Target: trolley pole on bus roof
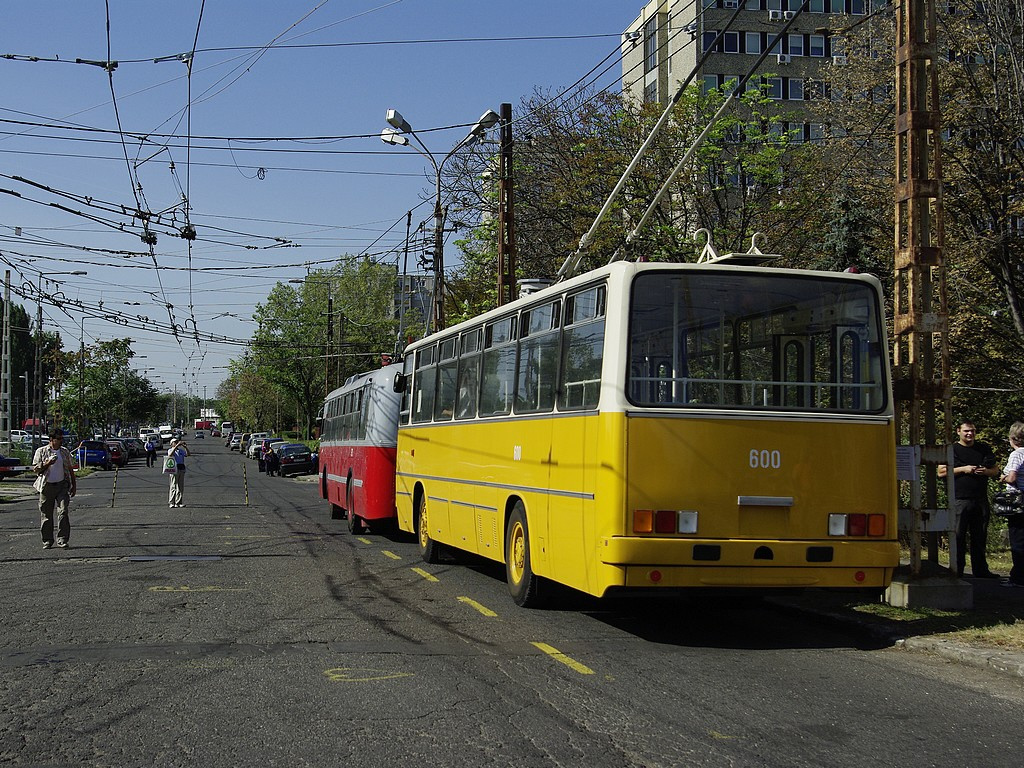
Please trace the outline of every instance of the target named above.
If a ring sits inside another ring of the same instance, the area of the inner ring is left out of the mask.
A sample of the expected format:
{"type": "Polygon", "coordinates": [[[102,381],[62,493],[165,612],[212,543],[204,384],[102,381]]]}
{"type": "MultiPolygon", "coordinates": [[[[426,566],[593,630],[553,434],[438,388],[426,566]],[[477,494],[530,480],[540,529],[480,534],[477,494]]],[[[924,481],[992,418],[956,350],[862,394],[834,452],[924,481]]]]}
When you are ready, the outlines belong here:
{"type": "MultiPolygon", "coordinates": [[[[889,592],[889,602],[900,606],[971,607],[971,587],[952,580],[942,584],[923,584],[921,541],[926,534],[930,541],[930,560],[937,566],[937,533],[948,533],[951,564],[956,562],[956,517],[938,505],[939,465],[952,466],[951,397],[948,351],[948,316],[943,234],[941,145],[941,122],[937,68],[939,62],[934,0],[908,0],[897,7],[896,76],[894,356],[893,369],[899,475],[903,492],[909,490],[910,507],[900,510],[900,529],[910,534],[911,560],[909,579],[895,578],[889,592]]],[[[951,470],[947,474],[947,499],[954,497],[951,470]]]]}

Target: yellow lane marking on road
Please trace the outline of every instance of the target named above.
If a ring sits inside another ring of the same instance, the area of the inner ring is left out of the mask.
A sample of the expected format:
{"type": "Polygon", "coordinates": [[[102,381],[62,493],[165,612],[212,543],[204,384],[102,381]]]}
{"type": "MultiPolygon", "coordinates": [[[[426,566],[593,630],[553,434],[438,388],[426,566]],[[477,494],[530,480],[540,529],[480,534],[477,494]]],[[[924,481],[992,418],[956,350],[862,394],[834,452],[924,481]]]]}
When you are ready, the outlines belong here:
{"type": "Polygon", "coordinates": [[[592,669],[562,653],[553,647],[547,644],[539,642],[532,642],[533,645],[554,659],[568,666],[578,673],[587,675],[595,673],[592,669]]]}
{"type": "Polygon", "coordinates": [[[401,556],[398,555],[390,551],[386,550],[382,550],[382,553],[386,556],[394,560],[402,560],[401,556]]]}
{"type": "Polygon", "coordinates": [[[457,599],[461,602],[472,607],[486,617],[495,617],[498,615],[495,612],[472,599],[464,596],[459,596],[457,599]]]}
{"type": "Polygon", "coordinates": [[[341,667],[324,670],[324,674],[332,682],[366,682],[396,679],[414,676],[414,673],[392,672],[362,668],[348,668],[341,667]]]}
{"type": "Polygon", "coordinates": [[[439,580],[433,575],[426,571],[422,569],[414,566],[411,570],[416,573],[422,577],[426,580],[432,582],[439,582],[439,580]]]}
{"type": "Polygon", "coordinates": [[[357,537],[357,540],[367,545],[371,545],[372,541],[366,538],[362,537],[357,537]]]}
{"type": "Polygon", "coordinates": [[[224,592],[247,591],[245,588],[230,588],[214,586],[202,586],[198,587],[184,586],[155,586],[147,588],[149,591],[158,592],[187,592],[191,593],[206,592],[224,592]]]}

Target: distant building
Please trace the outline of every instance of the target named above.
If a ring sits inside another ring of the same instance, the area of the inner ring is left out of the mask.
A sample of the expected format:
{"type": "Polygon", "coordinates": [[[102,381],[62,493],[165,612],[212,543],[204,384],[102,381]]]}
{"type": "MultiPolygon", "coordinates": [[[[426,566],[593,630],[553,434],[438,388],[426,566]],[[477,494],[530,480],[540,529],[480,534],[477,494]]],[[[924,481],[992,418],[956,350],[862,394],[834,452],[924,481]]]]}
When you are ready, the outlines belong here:
{"type": "Polygon", "coordinates": [[[804,0],[651,0],[624,32],[622,92],[637,102],[655,102],[667,105],[681,82],[686,79],[705,50],[715,48],[692,81],[707,91],[739,80],[768,46],[771,52],[759,68],[765,74],[751,80],[747,88],[764,85],[769,98],[783,102],[803,113],[803,119],[787,125],[797,139],[812,140],[821,136],[822,126],[814,120],[813,100],[828,97],[827,67],[846,64],[840,37],[833,38],[829,31],[847,26],[854,18],[866,15],[868,7],[886,5],[888,0],[810,0],[808,10],[799,16],[781,40],[772,44],[776,35],[802,5],[804,0]],[[739,7],[740,14],[716,47],[714,42],[739,7]]]}

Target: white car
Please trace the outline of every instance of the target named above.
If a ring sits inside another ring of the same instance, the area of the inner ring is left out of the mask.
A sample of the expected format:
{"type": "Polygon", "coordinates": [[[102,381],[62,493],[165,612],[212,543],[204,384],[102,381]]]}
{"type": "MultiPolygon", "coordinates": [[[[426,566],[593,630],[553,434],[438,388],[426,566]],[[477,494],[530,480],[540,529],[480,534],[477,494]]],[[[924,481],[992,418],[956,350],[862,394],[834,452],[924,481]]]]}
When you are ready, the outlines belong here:
{"type": "Polygon", "coordinates": [[[158,450],[163,447],[163,441],[159,433],[154,428],[140,428],[139,438],[145,442],[147,442],[151,439],[153,439],[158,450]]]}
{"type": "Polygon", "coordinates": [[[11,443],[27,442],[31,442],[32,438],[32,434],[24,430],[15,429],[10,431],[10,439],[11,443]]]}

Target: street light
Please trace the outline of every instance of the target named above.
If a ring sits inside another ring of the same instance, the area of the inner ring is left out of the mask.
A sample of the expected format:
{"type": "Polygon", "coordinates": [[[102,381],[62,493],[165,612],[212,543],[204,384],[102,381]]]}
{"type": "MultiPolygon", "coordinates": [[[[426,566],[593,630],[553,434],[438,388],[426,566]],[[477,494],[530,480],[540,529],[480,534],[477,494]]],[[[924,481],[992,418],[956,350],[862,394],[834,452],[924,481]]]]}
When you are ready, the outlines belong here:
{"type": "Polygon", "coordinates": [[[487,110],[471,128],[468,134],[438,162],[433,153],[429,151],[410,125],[396,109],[388,109],[384,120],[392,127],[383,131],[381,135],[381,140],[390,145],[410,146],[429,161],[435,172],[435,202],[434,215],[435,223],[433,260],[435,277],[433,322],[435,332],[445,327],[443,299],[444,285],[443,232],[445,213],[442,207],[441,177],[444,164],[460,149],[473,144],[482,139],[486,132],[497,124],[500,118],[498,114],[492,110],[487,110]],[[411,135],[419,146],[411,145],[406,134],[411,135]]]}

